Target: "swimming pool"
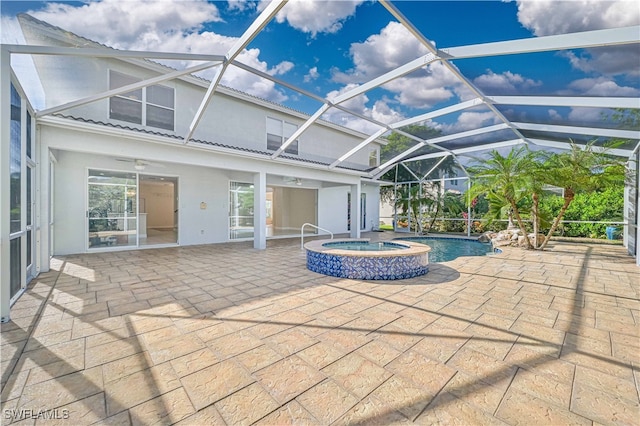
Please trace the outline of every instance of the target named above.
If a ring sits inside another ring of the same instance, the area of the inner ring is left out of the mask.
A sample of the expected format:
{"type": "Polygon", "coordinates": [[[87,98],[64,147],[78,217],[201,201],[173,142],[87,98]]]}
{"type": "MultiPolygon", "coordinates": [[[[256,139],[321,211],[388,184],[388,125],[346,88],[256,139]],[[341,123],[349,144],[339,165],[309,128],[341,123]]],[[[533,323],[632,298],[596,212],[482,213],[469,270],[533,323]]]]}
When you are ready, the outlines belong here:
{"type": "Polygon", "coordinates": [[[482,243],[476,240],[458,238],[436,237],[403,237],[401,238],[396,238],[397,241],[410,241],[428,245],[432,249],[429,253],[429,260],[432,262],[445,262],[453,260],[459,257],[468,256],[484,256],[494,254],[494,250],[491,243],[482,243]]]}

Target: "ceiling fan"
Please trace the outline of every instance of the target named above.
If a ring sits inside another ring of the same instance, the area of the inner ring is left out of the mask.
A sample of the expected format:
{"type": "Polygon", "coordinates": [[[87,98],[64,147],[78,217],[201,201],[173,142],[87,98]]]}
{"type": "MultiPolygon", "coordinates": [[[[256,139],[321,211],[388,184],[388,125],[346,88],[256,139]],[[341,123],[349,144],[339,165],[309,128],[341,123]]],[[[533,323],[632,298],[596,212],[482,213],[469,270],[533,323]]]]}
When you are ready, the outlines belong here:
{"type": "Polygon", "coordinates": [[[115,159],[116,161],[133,163],[135,169],[140,171],[145,170],[146,166],[159,167],[165,167],[165,165],[163,164],[150,162],[150,161],[139,159],[116,158],[115,159]]]}

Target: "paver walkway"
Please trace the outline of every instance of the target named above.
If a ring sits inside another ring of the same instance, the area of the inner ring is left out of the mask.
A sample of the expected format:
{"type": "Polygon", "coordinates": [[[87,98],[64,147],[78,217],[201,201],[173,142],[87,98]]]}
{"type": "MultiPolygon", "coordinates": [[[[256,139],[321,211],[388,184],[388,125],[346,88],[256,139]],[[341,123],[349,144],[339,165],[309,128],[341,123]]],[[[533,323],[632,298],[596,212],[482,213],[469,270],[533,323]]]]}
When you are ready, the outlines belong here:
{"type": "MultiPolygon", "coordinates": [[[[555,243],[545,252],[508,250],[500,256],[465,258],[432,266],[428,275],[410,280],[377,282],[331,278],[308,271],[298,240],[270,241],[264,252],[242,243],[76,255],[54,258],[52,271],[41,275],[11,310],[12,323],[2,325],[2,424],[98,424],[263,425],[396,424],[639,424],[640,342],[640,269],[621,246],[555,243]]],[[[392,233],[370,235],[375,238],[390,238],[392,233]]]]}

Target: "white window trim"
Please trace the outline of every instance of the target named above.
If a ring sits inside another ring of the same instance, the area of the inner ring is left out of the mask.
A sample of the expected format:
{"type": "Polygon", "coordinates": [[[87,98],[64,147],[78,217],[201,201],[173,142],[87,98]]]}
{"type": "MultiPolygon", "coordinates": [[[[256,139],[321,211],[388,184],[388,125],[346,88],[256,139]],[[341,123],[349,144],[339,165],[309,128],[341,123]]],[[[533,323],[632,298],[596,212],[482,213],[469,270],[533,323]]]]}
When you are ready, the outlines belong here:
{"type": "MultiPolygon", "coordinates": [[[[124,99],[140,103],[142,108],[141,117],[141,123],[137,123],[118,119],[111,117],[110,102],[107,106],[109,119],[130,124],[138,124],[146,128],[159,129],[166,131],[175,131],[176,123],[176,105],[175,88],[165,85],[154,85],[159,86],[172,90],[174,95],[173,104],[172,108],[150,102],[147,101],[147,86],[140,89],[142,93],[140,100],[132,99],[128,97],[120,95],[111,96],[114,97],[124,99]],[[172,111],[173,125],[173,129],[168,129],[147,124],[147,106],[152,106],[154,107],[172,111]]],[[[143,81],[140,78],[118,71],[109,68],[108,73],[108,86],[110,90],[112,89],[111,84],[111,78],[113,72],[139,81],[143,81]]]]}
{"type": "MultiPolygon", "coordinates": [[[[268,135],[270,134],[274,135],[273,133],[269,133],[268,127],[269,128],[268,124],[269,120],[271,120],[279,122],[279,134],[274,136],[279,136],[281,140],[279,146],[279,147],[283,145],[286,141],[285,132],[285,124],[292,126],[297,130],[299,126],[297,124],[286,121],[279,118],[271,117],[267,116],[266,119],[267,126],[266,127],[265,138],[265,142],[268,150],[270,150],[268,147],[268,135]]],[[[285,149],[284,153],[290,155],[299,155],[300,151],[299,146],[300,146],[298,138],[294,142],[285,149]],[[292,149],[295,145],[296,151],[295,153],[287,151],[292,149]]]]}

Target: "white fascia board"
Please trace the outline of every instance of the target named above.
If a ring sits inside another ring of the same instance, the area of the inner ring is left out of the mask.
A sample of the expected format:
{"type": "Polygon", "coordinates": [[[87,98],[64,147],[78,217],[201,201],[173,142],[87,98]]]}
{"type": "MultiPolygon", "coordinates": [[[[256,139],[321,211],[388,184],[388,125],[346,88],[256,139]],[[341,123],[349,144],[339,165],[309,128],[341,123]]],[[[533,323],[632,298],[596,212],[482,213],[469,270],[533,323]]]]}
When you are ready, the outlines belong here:
{"type": "Polygon", "coordinates": [[[531,123],[514,122],[511,123],[519,129],[541,131],[565,133],[593,136],[599,136],[626,139],[640,139],[640,131],[614,129],[600,128],[583,127],[541,124],[531,123]]]}
{"type": "Polygon", "coordinates": [[[445,48],[439,50],[448,59],[458,59],[540,52],[547,51],[589,48],[607,46],[639,43],[640,26],[626,27],[555,35],[515,40],[445,48]]]}
{"type": "Polygon", "coordinates": [[[1,46],[5,47],[13,54],[46,55],[71,56],[75,56],[97,58],[107,58],[122,59],[126,58],[141,59],[185,60],[196,61],[211,61],[220,62],[225,60],[225,56],[221,55],[182,53],[168,52],[146,51],[122,50],[107,48],[63,47],[54,46],[22,45],[9,44],[1,46]]]}
{"type": "Polygon", "coordinates": [[[341,163],[372,142],[378,138],[388,130],[385,128],[379,130],[368,138],[346,153],[340,157],[328,167],[332,169],[336,167],[337,165],[341,163]]]}
{"type": "Polygon", "coordinates": [[[417,116],[404,120],[391,124],[390,127],[394,129],[400,128],[409,125],[422,121],[441,116],[451,113],[474,107],[483,103],[482,99],[478,98],[474,98],[474,99],[466,101],[450,106],[417,116]]]}
{"type": "Polygon", "coordinates": [[[43,110],[37,113],[37,117],[41,117],[47,115],[56,113],[68,109],[80,106],[131,91],[177,78],[184,75],[189,74],[220,65],[220,62],[206,62],[208,63],[198,65],[179,71],[175,71],[125,86],[73,101],[54,107],[43,110]]]}
{"type": "MultiPolygon", "coordinates": [[[[529,140],[537,145],[549,147],[565,150],[571,149],[571,144],[567,142],[552,141],[548,140],[538,139],[531,139],[529,140]]],[[[605,152],[610,155],[617,156],[627,158],[632,154],[632,150],[618,149],[610,149],[601,147],[593,146],[592,149],[597,152],[607,151],[605,152]]],[[[582,149],[586,147],[585,145],[579,144],[574,144],[582,149]]]]}
{"type": "Polygon", "coordinates": [[[274,159],[280,156],[283,151],[290,145],[315,122],[319,119],[319,118],[325,111],[331,107],[325,103],[320,109],[316,111],[312,117],[311,117],[302,125],[281,145],[279,149],[274,152],[271,157],[274,159]]]}
{"type": "Polygon", "coordinates": [[[433,53],[428,53],[428,54],[414,60],[363,84],[336,97],[329,100],[331,104],[339,104],[353,98],[374,88],[382,85],[390,81],[400,77],[429,64],[439,59],[433,53]]]}
{"type": "MultiPolygon", "coordinates": [[[[257,160],[265,164],[283,164],[304,169],[311,169],[324,172],[328,175],[317,179],[333,182],[345,182],[339,178],[331,178],[330,175],[341,175],[363,177],[369,176],[366,172],[346,169],[337,169],[329,170],[327,165],[300,162],[292,159],[284,158],[270,159],[272,157],[250,152],[240,151],[229,148],[200,144],[193,144],[185,145],[178,139],[163,136],[134,132],[129,130],[107,127],[90,123],[80,122],[48,115],[37,122],[41,125],[91,134],[105,135],[135,141],[152,143],[177,147],[182,150],[191,150],[220,153],[235,157],[257,160]]],[[[177,162],[176,158],[167,158],[156,156],[152,151],[146,156],[150,160],[160,162],[177,162]]],[[[70,149],[88,153],[98,153],[88,149],[77,149],[77,147],[57,146],[51,145],[55,149],[70,149]]],[[[114,155],[111,147],[105,147],[105,151],[98,154],[102,155],[114,155]]]]}
{"type": "Polygon", "coordinates": [[[512,105],[542,106],[557,107],[584,107],[607,108],[623,108],[640,109],[640,98],[618,97],[577,97],[555,96],[487,96],[486,99],[495,104],[512,105]]]}

